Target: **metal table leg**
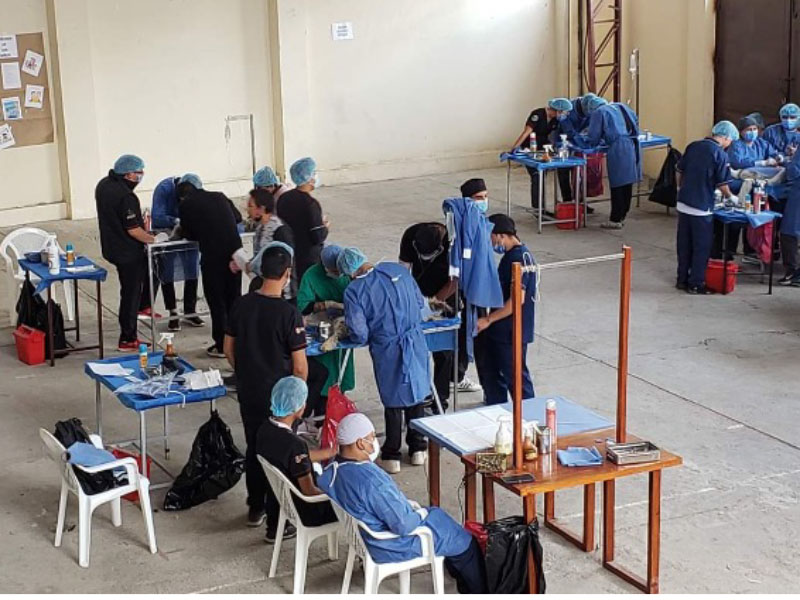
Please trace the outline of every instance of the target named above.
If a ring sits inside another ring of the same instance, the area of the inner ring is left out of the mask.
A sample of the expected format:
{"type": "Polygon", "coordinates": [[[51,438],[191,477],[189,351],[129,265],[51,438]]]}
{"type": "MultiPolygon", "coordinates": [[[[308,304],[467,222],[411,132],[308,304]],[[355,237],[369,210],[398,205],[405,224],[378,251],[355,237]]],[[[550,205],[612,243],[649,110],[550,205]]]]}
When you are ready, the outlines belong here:
{"type": "Polygon", "coordinates": [[[728,258],[727,245],[729,233],[729,224],[727,221],[723,223],[723,238],[722,243],[723,263],[722,284],[721,295],[727,295],[727,276],[728,258]]]}
{"type": "Polygon", "coordinates": [[[79,313],[78,292],[78,279],[73,280],[74,294],[74,312],[75,316],[76,338],[76,342],[80,342],[80,317],[79,313]]]}
{"type": "Polygon", "coordinates": [[[153,267],[153,254],[151,245],[147,244],[148,275],[149,287],[150,313],[150,320],[151,338],[152,346],[151,350],[155,351],[157,346],[156,333],[155,301],[153,267]]]}
{"type": "MultiPolygon", "coordinates": [[[[458,412],[458,387],[459,379],[458,381],[459,367],[459,338],[460,324],[458,329],[453,330],[454,340],[453,363],[453,411],[458,412]]],[[[456,302],[459,303],[458,294],[458,290],[457,295],[456,302]]]]}
{"type": "Polygon", "coordinates": [[[104,348],[103,323],[101,281],[96,281],[97,295],[97,313],[99,358],[104,359],[104,348]]]}
{"type": "Polygon", "coordinates": [[[96,430],[98,435],[102,438],[102,404],[101,389],[100,382],[96,380],[95,387],[95,400],[96,422],[96,430]]]}
{"type": "Polygon", "coordinates": [[[52,285],[47,286],[47,308],[48,330],[49,354],[50,366],[53,367],[55,363],[54,334],[53,328],[52,289],[52,285]]]}
{"type": "Polygon", "coordinates": [[[506,192],[507,210],[507,216],[511,216],[511,200],[510,191],[511,163],[510,159],[507,163],[507,188],[506,192]]]}
{"type": "Polygon", "coordinates": [[[769,278],[768,287],[768,295],[772,295],[773,287],[774,259],[774,251],[776,243],[779,228],[776,226],[776,222],[774,219],[772,222],[772,232],[770,248],[769,278]]]}
{"type": "Polygon", "coordinates": [[[542,232],[542,227],[544,200],[544,182],[543,180],[546,175],[546,171],[540,170],[542,169],[537,169],[538,173],[538,215],[539,213],[538,222],[538,233],[541,234],[542,232]]]}
{"type": "Polygon", "coordinates": [[[163,420],[164,440],[164,444],[165,458],[169,459],[170,448],[169,443],[169,407],[164,405],[163,420]]]}
{"type": "Polygon", "coordinates": [[[146,411],[139,412],[140,424],[140,447],[141,465],[140,472],[144,474],[147,469],[147,446],[146,416],[146,411]]]}

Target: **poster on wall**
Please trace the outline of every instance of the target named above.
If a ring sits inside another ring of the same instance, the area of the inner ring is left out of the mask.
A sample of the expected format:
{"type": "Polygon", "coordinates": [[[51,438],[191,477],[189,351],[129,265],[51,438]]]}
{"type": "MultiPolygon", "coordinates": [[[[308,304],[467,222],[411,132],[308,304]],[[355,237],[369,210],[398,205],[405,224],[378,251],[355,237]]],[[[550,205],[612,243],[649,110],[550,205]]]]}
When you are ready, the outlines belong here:
{"type": "Polygon", "coordinates": [[[0,149],[4,149],[15,145],[15,141],[10,125],[6,124],[0,126],[0,149]]]}
{"type": "Polygon", "coordinates": [[[19,97],[9,97],[7,98],[2,98],[2,105],[3,119],[7,121],[19,120],[23,119],[21,106],[19,97]]]}
{"type": "Polygon", "coordinates": [[[0,34],[0,59],[14,59],[18,58],[17,40],[16,35],[0,34]]]}
{"type": "Polygon", "coordinates": [[[25,100],[24,107],[29,108],[42,109],[44,94],[44,86],[34,85],[26,85],[25,100]]]}
{"type": "Polygon", "coordinates": [[[19,64],[16,62],[12,62],[8,63],[2,63],[1,69],[2,73],[2,85],[5,90],[20,89],[22,85],[19,64]]]}
{"type": "Polygon", "coordinates": [[[44,61],[44,56],[31,50],[27,50],[23,63],[22,70],[25,73],[38,77],[41,68],[44,61]]]}

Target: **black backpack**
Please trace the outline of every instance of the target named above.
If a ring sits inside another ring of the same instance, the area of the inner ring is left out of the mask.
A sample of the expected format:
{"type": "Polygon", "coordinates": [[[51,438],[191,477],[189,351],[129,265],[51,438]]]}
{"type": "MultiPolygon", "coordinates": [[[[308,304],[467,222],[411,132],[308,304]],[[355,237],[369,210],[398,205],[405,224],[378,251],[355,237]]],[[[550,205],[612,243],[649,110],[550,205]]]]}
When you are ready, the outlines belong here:
{"type": "MultiPolygon", "coordinates": [[[[27,279],[23,284],[16,306],[17,315],[17,327],[25,325],[45,333],[45,352],[48,357],[50,352],[48,330],[48,304],[36,293],[33,285],[27,279]]],[[[61,350],[67,347],[63,314],[59,305],[50,298],[53,314],[53,337],[55,350],[61,350]]]]}
{"type": "Polygon", "coordinates": [[[677,180],[677,167],[682,155],[678,150],[670,147],[666,158],[663,164],[658,178],[649,197],[649,201],[668,207],[675,207],[677,203],[677,195],[678,191],[677,180]]]}
{"type": "MultiPolygon", "coordinates": [[[[117,480],[110,470],[92,474],[84,472],[79,468],[72,469],[85,494],[92,495],[106,491],[120,485],[127,485],[127,478],[117,480]]],[[[79,418],[71,418],[64,421],[57,421],[55,428],[54,435],[67,450],[74,442],[92,443],[79,418]]]]}

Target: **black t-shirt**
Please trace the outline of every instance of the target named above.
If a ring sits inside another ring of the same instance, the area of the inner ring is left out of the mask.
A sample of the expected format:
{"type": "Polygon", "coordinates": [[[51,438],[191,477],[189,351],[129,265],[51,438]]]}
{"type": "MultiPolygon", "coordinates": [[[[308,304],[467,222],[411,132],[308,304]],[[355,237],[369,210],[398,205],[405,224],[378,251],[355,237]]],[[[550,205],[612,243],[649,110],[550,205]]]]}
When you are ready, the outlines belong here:
{"type": "Polygon", "coordinates": [[[293,374],[292,352],[303,349],[307,346],[304,328],[300,314],[295,307],[282,298],[269,297],[257,292],[251,292],[236,300],[228,317],[226,334],[234,338],[235,366],[239,402],[244,410],[260,412],[263,416],[269,413],[271,391],[277,380],[293,374]]]}
{"type": "Polygon", "coordinates": [[[124,264],[143,259],[144,245],[129,235],[128,230],[138,227],[144,227],[139,200],[124,178],[112,171],[96,185],[95,195],[101,246],[103,257],[113,264],[124,264]]]}
{"type": "MultiPolygon", "coordinates": [[[[526,121],[525,125],[531,127],[536,136],[538,149],[541,150],[545,144],[551,144],[550,137],[551,133],[558,128],[558,122],[555,118],[548,120],[547,114],[545,108],[540,108],[531,112],[526,121]]],[[[523,148],[529,148],[530,144],[530,139],[524,139],[520,145],[523,148]]]]}
{"type": "Polygon", "coordinates": [[[237,215],[240,222],[241,216],[230,200],[224,194],[201,189],[192,191],[179,205],[179,212],[182,233],[187,239],[199,242],[202,263],[227,264],[235,251],[243,246],[237,227],[237,215]]]}
{"type": "MultiPolygon", "coordinates": [[[[257,436],[256,447],[257,453],[280,471],[299,489],[298,480],[304,476],[310,474],[314,476],[307,443],[289,429],[278,424],[269,419],[260,426],[257,436]]],[[[329,502],[315,503],[309,503],[293,496],[296,509],[304,525],[309,526],[318,526],[335,521],[336,517],[329,502]]]]}
{"type": "Polygon", "coordinates": [[[323,223],[322,209],[318,201],[306,192],[294,188],[282,194],[277,202],[276,210],[278,217],[292,229],[295,243],[295,253],[294,258],[298,280],[302,280],[302,276],[308,268],[319,261],[323,243],[328,235],[328,229],[323,223]]]}
{"type": "Polygon", "coordinates": [[[412,265],[411,272],[424,297],[431,297],[449,282],[449,261],[448,254],[449,242],[445,226],[439,223],[418,223],[406,229],[401,239],[399,256],[399,260],[412,265]],[[437,227],[442,229],[442,252],[431,261],[422,261],[413,243],[418,231],[424,227],[437,227]]]}

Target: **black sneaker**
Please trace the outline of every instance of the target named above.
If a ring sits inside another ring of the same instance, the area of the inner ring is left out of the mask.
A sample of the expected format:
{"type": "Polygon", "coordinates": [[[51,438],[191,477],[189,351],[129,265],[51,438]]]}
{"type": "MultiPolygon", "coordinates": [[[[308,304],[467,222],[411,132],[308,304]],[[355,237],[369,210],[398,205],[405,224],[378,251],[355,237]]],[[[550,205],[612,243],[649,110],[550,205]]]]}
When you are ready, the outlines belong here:
{"type": "Polygon", "coordinates": [[[230,374],[232,375],[222,377],[223,382],[228,392],[237,392],[237,380],[235,374],[230,374]]]}
{"type": "Polygon", "coordinates": [[[785,275],[777,281],[778,285],[788,286],[792,285],[792,282],[795,276],[794,272],[785,275]]]}
{"type": "Polygon", "coordinates": [[[715,292],[704,285],[700,286],[691,286],[686,289],[687,293],[691,295],[713,295],[715,292]]]}
{"type": "Polygon", "coordinates": [[[210,346],[206,349],[207,355],[214,358],[225,358],[225,353],[214,344],[210,346]]]}
{"type": "Polygon", "coordinates": [[[250,508],[248,512],[247,525],[248,527],[255,528],[261,526],[264,522],[266,517],[266,513],[264,509],[258,509],[250,508]]]}
{"type": "Polygon", "coordinates": [[[790,281],[789,285],[792,287],[800,287],[800,276],[796,276],[790,281]]]}
{"type": "Polygon", "coordinates": [[[587,205],[586,208],[586,213],[589,214],[594,214],[595,210],[594,208],[589,205],[587,205]]]}
{"type": "Polygon", "coordinates": [[[198,316],[191,316],[193,317],[184,318],[183,321],[187,324],[193,327],[202,327],[207,323],[203,319],[198,316]]]}
{"type": "Polygon", "coordinates": [[[181,330],[180,320],[177,316],[177,312],[173,311],[170,311],[170,319],[168,323],[168,330],[177,332],[181,330]]]}
{"type": "Polygon", "coordinates": [[[684,282],[677,282],[675,287],[679,290],[686,291],[688,288],[688,283],[684,282]]]}
{"type": "MultiPolygon", "coordinates": [[[[295,538],[297,534],[296,527],[287,521],[284,528],[282,540],[284,541],[295,538]]],[[[277,526],[273,529],[267,528],[266,534],[264,539],[266,543],[271,544],[275,544],[275,539],[277,535],[277,526]]]]}

